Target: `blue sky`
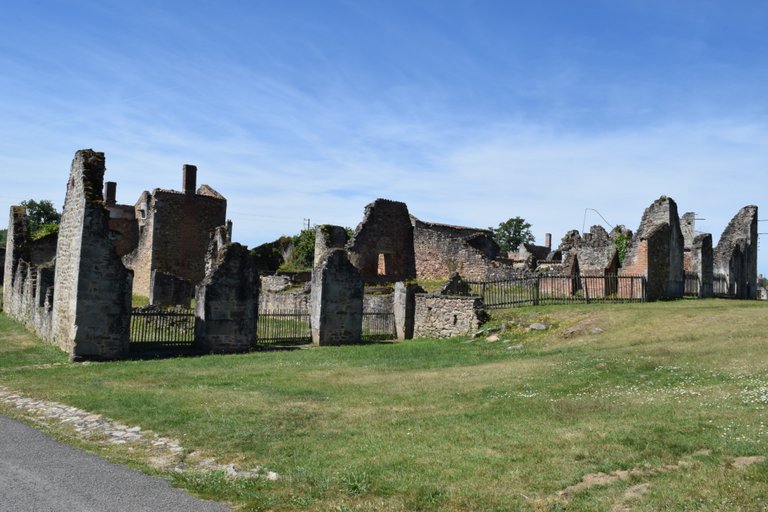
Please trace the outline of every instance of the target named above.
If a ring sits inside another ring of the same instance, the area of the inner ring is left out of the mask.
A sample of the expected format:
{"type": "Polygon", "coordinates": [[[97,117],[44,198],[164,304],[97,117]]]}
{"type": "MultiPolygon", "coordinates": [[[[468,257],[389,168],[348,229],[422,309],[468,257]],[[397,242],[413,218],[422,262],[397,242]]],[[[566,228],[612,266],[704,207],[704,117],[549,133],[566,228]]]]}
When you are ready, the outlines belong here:
{"type": "MultiPolygon", "coordinates": [[[[768,3],[757,1],[441,1],[114,1],[31,1],[5,3],[0,15],[0,210],[27,198],[50,199],[60,208],[72,156],[77,149],[90,148],[107,153],[107,179],[118,182],[118,202],[133,204],[143,190],[181,187],[181,165],[191,162],[199,167],[198,183],[207,183],[227,197],[236,240],[252,246],[301,230],[303,219],[355,227],[366,204],[379,197],[405,201],[413,215],[428,221],[486,227],[518,215],[530,220],[539,243],[549,231],[557,242],[568,229],[582,229],[586,207],[599,210],[609,222],[636,229],[644,208],[662,194],[676,199],[680,212],[697,211],[700,231],[712,232],[716,242],[729,219],[744,205],[761,204],[768,177],[768,3]]],[[[768,274],[768,245],[760,242],[760,272],[768,274]]],[[[586,228],[602,219],[588,210],[586,228]]]]}

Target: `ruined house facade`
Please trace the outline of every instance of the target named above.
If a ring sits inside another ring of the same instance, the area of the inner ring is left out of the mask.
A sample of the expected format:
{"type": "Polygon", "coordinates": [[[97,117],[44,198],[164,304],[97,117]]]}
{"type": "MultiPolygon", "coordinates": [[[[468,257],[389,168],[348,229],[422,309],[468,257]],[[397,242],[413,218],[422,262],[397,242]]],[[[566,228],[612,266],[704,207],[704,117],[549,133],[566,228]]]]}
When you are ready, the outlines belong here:
{"type": "Polygon", "coordinates": [[[640,224],[628,248],[621,271],[623,275],[645,276],[647,280],[646,297],[649,300],[683,298],[685,278],[683,263],[683,254],[684,242],[676,203],[670,197],[662,196],[645,210],[640,224]]]}
{"type": "Polygon", "coordinates": [[[758,206],[751,205],[743,208],[734,216],[723,232],[714,251],[713,260],[714,273],[723,277],[727,285],[726,293],[731,296],[744,299],[755,299],[757,295],[757,242],[758,232],[757,227],[758,206]]]}
{"type": "Polygon", "coordinates": [[[197,168],[191,164],[183,167],[183,191],[154,189],[151,193],[145,190],[133,208],[138,230],[137,247],[123,257],[124,264],[134,272],[134,294],[152,297],[152,271],[159,271],[190,283],[192,287],[200,283],[205,274],[205,258],[209,242],[216,228],[226,224],[226,198],[205,184],[196,190],[197,168]]]}
{"type": "Polygon", "coordinates": [[[371,283],[379,281],[392,282],[416,278],[413,229],[407,207],[405,203],[383,199],[378,199],[365,207],[363,219],[346,245],[350,261],[360,272],[364,282],[371,283]]]}

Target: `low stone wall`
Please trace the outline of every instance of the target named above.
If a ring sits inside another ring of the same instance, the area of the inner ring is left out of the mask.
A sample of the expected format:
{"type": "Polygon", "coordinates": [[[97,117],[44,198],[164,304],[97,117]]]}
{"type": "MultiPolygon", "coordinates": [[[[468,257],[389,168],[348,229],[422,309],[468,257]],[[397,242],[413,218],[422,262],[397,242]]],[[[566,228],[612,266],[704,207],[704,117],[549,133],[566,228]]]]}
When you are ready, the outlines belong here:
{"type": "Polygon", "coordinates": [[[263,312],[286,312],[307,311],[309,307],[309,302],[310,298],[309,287],[304,287],[297,290],[289,290],[278,292],[262,291],[259,297],[259,310],[263,312]]]}
{"type": "Polygon", "coordinates": [[[486,316],[482,298],[477,296],[448,296],[436,294],[415,294],[415,316],[414,337],[439,338],[448,338],[456,336],[465,336],[476,332],[485,320],[486,316]]]}

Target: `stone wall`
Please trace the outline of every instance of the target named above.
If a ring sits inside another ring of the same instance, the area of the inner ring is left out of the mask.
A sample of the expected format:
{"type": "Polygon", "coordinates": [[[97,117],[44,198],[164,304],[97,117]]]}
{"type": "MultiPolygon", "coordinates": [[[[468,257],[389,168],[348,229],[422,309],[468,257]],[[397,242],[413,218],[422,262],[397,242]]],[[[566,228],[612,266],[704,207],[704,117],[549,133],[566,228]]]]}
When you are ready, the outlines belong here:
{"type": "Polygon", "coordinates": [[[596,225],[591,227],[590,232],[585,234],[577,246],[576,251],[579,266],[581,273],[589,275],[609,275],[618,273],[618,252],[614,240],[606,231],[602,226],[596,225]]]}
{"type": "Polygon", "coordinates": [[[622,275],[640,275],[647,277],[647,300],[682,298],[684,292],[684,275],[683,258],[684,242],[676,203],[670,198],[662,196],[645,210],[639,227],[634,236],[628,249],[621,271],[622,275]]]}
{"type": "Polygon", "coordinates": [[[349,241],[348,233],[344,227],[326,224],[316,226],[315,237],[314,266],[318,265],[322,261],[328,250],[345,247],[349,241]]]}
{"type": "Polygon", "coordinates": [[[35,241],[29,241],[26,237],[27,222],[26,211],[22,206],[12,206],[10,212],[7,247],[8,253],[8,273],[4,274],[3,307],[6,314],[24,325],[44,340],[51,341],[52,298],[55,254],[57,234],[53,233],[35,241]]]}
{"type": "Polygon", "coordinates": [[[757,297],[757,222],[758,210],[757,206],[751,205],[743,208],[735,215],[723,232],[715,249],[713,259],[714,273],[724,275],[728,282],[728,294],[736,298],[753,299],[757,297]]]}
{"type": "Polygon", "coordinates": [[[346,246],[351,263],[359,270],[364,283],[391,282],[415,278],[416,270],[413,229],[407,207],[405,203],[382,199],[378,199],[365,207],[364,217],[346,246]]]}
{"type": "Polygon", "coordinates": [[[149,300],[150,304],[158,306],[178,306],[189,307],[194,290],[194,288],[190,282],[168,273],[162,272],[154,269],[151,274],[151,282],[149,300]]]}
{"type": "Polygon", "coordinates": [[[320,264],[313,270],[310,309],[310,319],[313,343],[320,345],[334,345],[359,343],[361,339],[363,304],[363,283],[360,272],[349,260],[344,250],[335,249],[328,252],[320,264]]]}
{"type": "Polygon", "coordinates": [[[397,339],[401,340],[412,339],[414,335],[415,321],[416,293],[417,294],[426,292],[421,286],[414,284],[410,284],[403,282],[398,282],[395,286],[393,297],[393,310],[395,321],[397,339]]]}
{"type": "Polygon", "coordinates": [[[449,296],[437,294],[415,294],[415,303],[414,338],[445,338],[470,335],[477,331],[485,320],[486,316],[483,304],[482,298],[475,296],[449,296]]]}
{"type": "Polygon", "coordinates": [[[699,278],[699,296],[705,298],[713,296],[713,252],[712,235],[708,233],[704,233],[694,237],[691,248],[687,253],[689,256],[689,263],[686,270],[696,273],[699,278]]]}
{"type": "MultiPolygon", "coordinates": [[[[189,281],[195,286],[205,277],[205,259],[211,235],[216,228],[226,224],[226,199],[207,185],[202,185],[196,192],[187,188],[183,192],[155,189],[152,193],[144,192],[135,206],[139,229],[139,239],[137,249],[124,257],[125,265],[134,270],[134,293],[149,297],[152,270],[159,270],[189,281]]],[[[189,176],[197,169],[188,165],[184,167],[185,186],[189,187],[194,181],[189,176]]]]}
{"type": "Polygon", "coordinates": [[[259,310],[263,312],[301,312],[309,310],[310,290],[310,286],[304,286],[278,292],[262,290],[259,297],[259,310]]]}
{"type": "Polygon", "coordinates": [[[104,206],[102,194],[105,165],[104,154],[88,150],[81,150],[76,153],[72,163],[59,233],[54,284],[52,330],[54,343],[74,358],[117,359],[125,357],[128,353],[129,330],[131,301],[131,274],[123,265],[108,237],[108,212],[104,206]]]}
{"type": "Polygon", "coordinates": [[[445,225],[424,222],[412,217],[413,235],[417,277],[424,279],[446,279],[456,271],[468,280],[482,281],[488,279],[502,279],[514,276],[519,270],[515,269],[512,261],[505,258],[499,258],[499,246],[492,240],[490,231],[480,229],[445,225]]]}
{"type": "Polygon", "coordinates": [[[206,263],[207,273],[197,289],[196,296],[196,343],[205,351],[213,353],[234,353],[247,351],[255,345],[260,281],[253,261],[246,247],[236,243],[227,243],[227,227],[221,226],[215,233],[207,253],[206,263]]]}

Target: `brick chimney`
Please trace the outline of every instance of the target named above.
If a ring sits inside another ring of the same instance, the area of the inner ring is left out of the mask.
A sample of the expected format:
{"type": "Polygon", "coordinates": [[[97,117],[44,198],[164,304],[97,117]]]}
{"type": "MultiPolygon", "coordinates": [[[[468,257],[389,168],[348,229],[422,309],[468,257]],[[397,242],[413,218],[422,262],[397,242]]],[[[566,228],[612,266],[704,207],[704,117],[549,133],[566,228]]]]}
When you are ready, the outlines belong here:
{"type": "Polygon", "coordinates": [[[106,206],[114,206],[116,203],[116,189],[117,183],[109,181],[105,183],[104,199],[106,206]]]}
{"type": "Polygon", "coordinates": [[[549,249],[551,250],[552,244],[552,237],[551,233],[546,233],[545,236],[545,246],[549,249]]]}
{"type": "Polygon", "coordinates": [[[197,167],[186,163],[183,167],[183,192],[188,195],[194,195],[196,192],[196,181],[197,167]]]}

